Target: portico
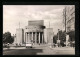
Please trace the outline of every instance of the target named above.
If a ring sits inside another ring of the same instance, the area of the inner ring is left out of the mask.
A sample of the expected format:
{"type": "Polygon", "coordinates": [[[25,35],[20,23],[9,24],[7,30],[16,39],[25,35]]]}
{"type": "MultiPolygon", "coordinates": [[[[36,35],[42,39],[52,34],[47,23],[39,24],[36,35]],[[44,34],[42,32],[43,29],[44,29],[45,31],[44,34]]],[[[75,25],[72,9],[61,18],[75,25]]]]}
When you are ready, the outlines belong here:
{"type": "Polygon", "coordinates": [[[25,32],[25,41],[26,43],[30,42],[36,44],[42,43],[43,45],[44,41],[43,36],[44,38],[43,33],[44,32],[25,32]]]}
{"type": "Polygon", "coordinates": [[[42,44],[44,43],[44,28],[41,27],[43,26],[36,26],[28,25],[30,26],[26,26],[24,30],[24,42],[27,43],[42,44]]]}

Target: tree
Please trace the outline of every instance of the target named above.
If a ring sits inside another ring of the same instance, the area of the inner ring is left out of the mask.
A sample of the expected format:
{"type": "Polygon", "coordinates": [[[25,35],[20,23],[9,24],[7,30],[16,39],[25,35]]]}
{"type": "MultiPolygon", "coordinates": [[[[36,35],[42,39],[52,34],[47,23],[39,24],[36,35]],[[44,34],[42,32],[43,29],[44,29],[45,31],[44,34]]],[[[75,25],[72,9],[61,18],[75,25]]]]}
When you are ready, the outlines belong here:
{"type": "Polygon", "coordinates": [[[66,38],[65,31],[60,31],[56,34],[58,35],[59,33],[59,40],[65,42],[66,40],[66,38]]]}
{"type": "Polygon", "coordinates": [[[70,40],[71,41],[75,41],[75,31],[71,31],[67,34],[69,34],[70,40]]]}
{"type": "Polygon", "coordinates": [[[55,43],[56,45],[57,41],[58,36],[56,35],[54,35],[53,39],[53,43],[55,43]]]}
{"type": "Polygon", "coordinates": [[[59,32],[59,37],[61,46],[64,46],[64,42],[66,41],[66,34],[65,33],[67,32],[63,31],[59,31],[58,34],[59,32]]]}
{"type": "Polygon", "coordinates": [[[14,41],[14,37],[12,37],[10,32],[5,32],[3,35],[3,43],[13,43],[14,41]]]}
{"type": "Polygon", "coordinates": [[[53,42],[56,43],[57,43],[58,37],[58,35],[59,33],[59,38],[61,46],[62,45],[64,45],[64,43],[66,40],[66,38],[65,31],[59,31],[57,34],[57,36],[56,34],[53,38],[53,42]]]}

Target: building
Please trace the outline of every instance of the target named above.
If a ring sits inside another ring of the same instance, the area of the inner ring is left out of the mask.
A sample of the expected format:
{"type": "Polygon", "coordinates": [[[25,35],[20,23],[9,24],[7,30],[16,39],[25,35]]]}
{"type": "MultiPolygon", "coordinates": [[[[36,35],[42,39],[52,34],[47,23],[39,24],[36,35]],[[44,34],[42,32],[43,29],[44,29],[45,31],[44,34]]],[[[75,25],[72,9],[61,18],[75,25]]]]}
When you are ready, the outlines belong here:
{"type": "Polygon", "coordinates": [[[53,43],[53,28],[48,28],[44,29],[44,38],[46,43],[53,43]]]}
{"type": "Polygon", "coordinates": [[[71,30],[75,31],[75,6],[73,5],[69,6],[66,6],[64,10],[63,11],[63,17],[64,25],[66,23],[66,32],[70,32],[71,30]],[[65,21],[66,18],[66,22],[65,21]]]}
{"type": "Polygon", "coordinates": [[[66,24],[67,32],[74,31],[75,31],[75,6],[74,5],[72,6],[67,6],[66,9],[66,24]]]}
{"type": "Polygon", "coordinates": [[[24,41],[25,43],[30,42],[37,44],[37,43],[40,44],[38,43],[43,43],[44,41],[43,37],[44,38],[43,34],[44,34],[43,30],[44,32],[44,27],[43,29],[44,25],[43,22],[44,24],[43,20],[32,20],[34,21],[29,21],[28,24],[29,25],[25,27],[24,32],[24,41]]]}
{"type": "Polygon", "coordinates": [[[22,44],[23,43],[23,39],[24,35],[23,36],[24,30],[21,28],[17,29],[16,30],[16,43],[18,44],[22,44]]]}
{"type": "MultiPolygon", "coordinates": [[[[24,26],[26,27],[23,29],[20,28],[16,30],[16,43],[19,44],[31,43],[36,44],[43,44],[48,42],[46,40],[48,39],[44,37],[47,35],[44,35],[44,29],[47,31],[47,29],[45,29],[44,22],[43,20],[30,20],[32,21],[28,21],[28,26],[24,26]]],[[[46,33],[49,34],[50,32],[54,32],[53,31],[52,29],[48,29],[49,32],[46,33]]],[[[49,36],[48,38],[52,38],[51,37],[53,38],[53,36],[49,36]]]]}
{"type": "Polygon", "coordinates": [[[75,5],[68,5],[68,6],[65,6],[65,9],[63,10],[63,21],[64,21],[64,27],[65,27],[65,30],[68,36],[69,35],[70,38],[69,38],[69,41],[74,41],[75,38],[75,33],[72,33],[72,32],[75,32],[75,5]],[[73,34],[73,37],[70,35],[73,34]],[[71,34],[70,34],[71,33],[71,34]]]}

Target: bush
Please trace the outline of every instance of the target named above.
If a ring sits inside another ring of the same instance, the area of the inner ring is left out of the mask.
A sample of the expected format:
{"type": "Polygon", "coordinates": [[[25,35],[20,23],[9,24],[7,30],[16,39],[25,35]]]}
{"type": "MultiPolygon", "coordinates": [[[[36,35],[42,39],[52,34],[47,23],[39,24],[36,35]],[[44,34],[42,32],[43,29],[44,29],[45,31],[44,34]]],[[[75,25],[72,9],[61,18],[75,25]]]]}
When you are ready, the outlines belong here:
{"type": "Polygon", "coordinates": [[[11,45],[14,41],[14,37],[12,37],[10,32],[5,32],[3,35],[3,43],[11,43],[11,45]]]}

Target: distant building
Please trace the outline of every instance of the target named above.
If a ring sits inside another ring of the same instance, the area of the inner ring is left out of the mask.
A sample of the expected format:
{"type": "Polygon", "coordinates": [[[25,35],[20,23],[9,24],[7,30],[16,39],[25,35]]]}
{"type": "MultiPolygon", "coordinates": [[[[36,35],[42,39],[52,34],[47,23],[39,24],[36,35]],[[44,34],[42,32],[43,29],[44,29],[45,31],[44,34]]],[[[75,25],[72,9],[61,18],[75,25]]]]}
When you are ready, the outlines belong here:
{"type": "MultiPolygon", "coordinates": [[[[63,22],[64,22],[64,27],[67,34],[66,36],[69,35],[69,37],[68,40],[66,40],[67,42],[69,41],[70,43],[75,42],[75,5],[66,6],[65,9],[63,10],[63,22]]],[[[67,37],[66,38],[67,38],[67,37]]],[[[72,45],[72,44],[71,45],[72,45]]]]}
{"type": "Polygon", "coordinates": [[[63,11],[63,15],[64,27],[65,25],[66,24],[66,28],[65,28],[67,33],[69,33],[71,31],[75,31],[75,5],[70,5],[72,6],[66,6],[64,10],[63,11]],[[66,22],[65,21],[66,18],[66,22]]]}
{"type": "Polygon", "coordinates": [[[38,44],[42,44],[52,41],[49,39],[49,38],[53,37],[52,38],[54,37],[50,35],[52,35],[53,30],[51,29],[53,28],[48,29],[50,28],[46,29],[45,29],[44,22],[43,20],[30,20],[32,21],[28,21],[28,26],[25,26],[25,29],[21,29],[21,28],[16,29],[16,43],[19,44],[31,43],[38,44]],[[45,36],[47,36],[49,33],[50,37],[49,35],[48,37],[49,40],[51,41],[46,41],[47,39],[48,38],[45,38],[45,36]],[[47,35],[45,35],[44,36],[44,32],[45,34],[44,29],[47,30],[49,30],[45,32],[48,32],[46,33],[47,35]],[[51,33],[51,34],[50,34],[50,33],[51,33]]]}
{"type": "Polygon", "coordinates": [[[53,28],[48,28],[44,29],[44,38],[46,41],[44,42],[49,43],[53,43],[53,28]]]}
{"type": "Polygon", "coordinates": [[[22,44],[23,42],[24,33],[23,35],[24,32],[22,28],[18,28],[20,29],[16,29],[16,43],[18,44],[22,44]]]}

